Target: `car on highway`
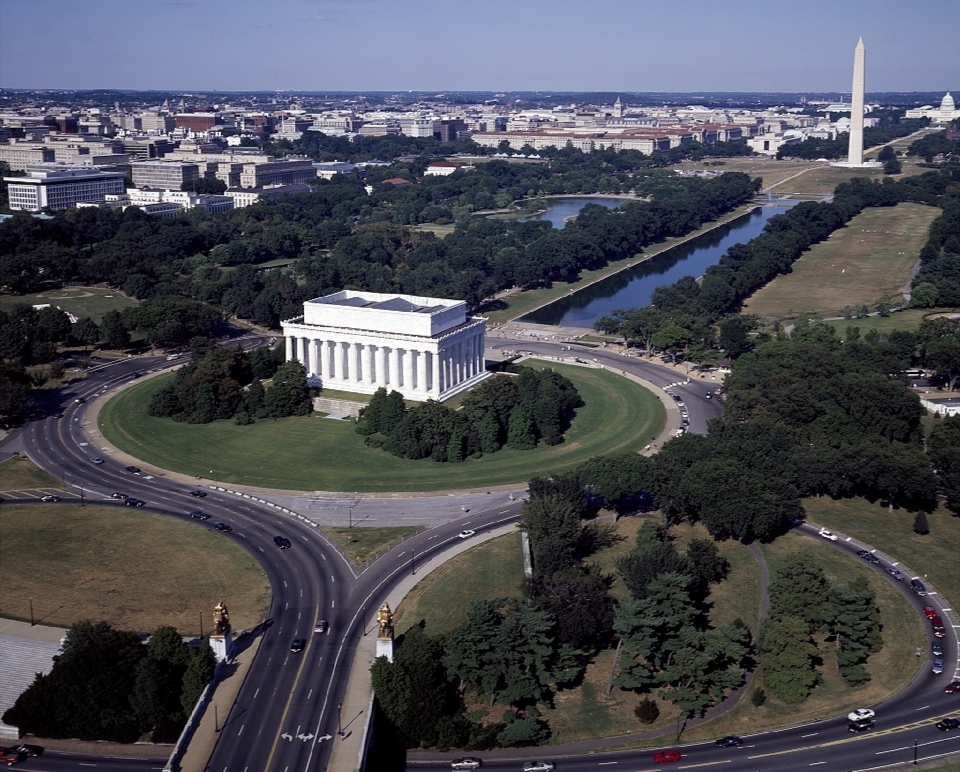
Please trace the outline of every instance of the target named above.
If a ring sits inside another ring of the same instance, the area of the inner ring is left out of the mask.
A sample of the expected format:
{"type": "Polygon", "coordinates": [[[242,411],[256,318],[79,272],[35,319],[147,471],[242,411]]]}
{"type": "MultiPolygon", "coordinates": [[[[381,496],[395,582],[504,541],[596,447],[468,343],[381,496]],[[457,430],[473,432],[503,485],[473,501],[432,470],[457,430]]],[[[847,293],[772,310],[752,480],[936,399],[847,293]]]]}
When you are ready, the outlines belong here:
{"type": "Polygon", "coordinates": [[[327,621],[323,619],[318,619],[314,627],[314,633],[318,633],[322,634],[326,632],[328,627],[327,621]]]}
{"type": "Polygon", "coordinates": [[[41,502],[57,502],[61,501],[61,497],[56,495],[49,494],[41,497],[41,502]]]}
{"type": "Polygon", "coordinates": [[[860,732],[872,730],[875,725],[874,719],[864,719],[857,721],[853,721],[848,724],[848,732],[858,733],[860,732]]]}
{"type": "Polygon", "coordinates": [[[125,506],[140,507],[144,506],[146,502],[137,498],[131,497],[127,497],[124,501],[125,506]]]}
{"type": "Polygon", "coordinates": [[[139,467],[128,465],[123,469],[127,472],[136,475],[141,475],[142,471],[139,467]]]}
{"type": "Polygon", "coordinates": [[[857,709],[846,715],[849,722],[854,722],[861,721],[875,718],[875,710],[864,708],[862,709],[857,709]]]}
{"type": "Polygon", "coordinates": [[[950,717],[940,720],[935,726],[941,731],[951,731],[960,728],[960,719],[950,717]]]}
{"type": "Polygon", "coordinates": [[[78,397],[74,399],[74,404],[78,405],[86,403],[86,399],[82,397],[78,397]]]}
{"type": "Polygon", "coordinates": [[[926,596],[927,592],[924,584],[917,578],[913,578],[910,583],[911,587],[916,594],[921,597],[926,596]]]}
{"type": "Polygon", "coordinates": [[[98,465],[102,465],[104,463],[104,459],[100,457],[93,457],[90,459],[91,463],[98,465]]]}
{"type": "Polygon", "coordinates": [[[955,680],[950,683],[944,688],[944,693],[949,694],[955,694],[960,693],[960,680],[955,680]]]}
{"type": "Polygon", "coordinates": [[[708,392],[709,393],[706,393],[704,398],[708,400],[712,399],[712,394],[708,392]]]}
{"type": "Polygon", "coordinates": [[[932,673],[936,675],[942,674],[944,671],[944,660],[941,658],[935,658],[931,670],[932,673]]]}
{"type": "Polygon", "coordinates": [[[943,657],[943,647],[941,641],[933,641],[931,644],[932,654],[936,657],[943,657]]]}
{"type": "Polygon", "coordinates": [[[114,492],[109,494],[108,498],[115,500],[124,500],[129,497],[126,494],[118,492],[114,492]]]}
{"type": "Polygon", "coordinates": [[[935,608],[930,606],[924,606],[922,610],[923,614],[929,619],[931,619],[936,616],[939,616],[935,608]]]}
{"type": "Polygon", "coordinates": [[[291,644],[290,649],[291,652],[296,653],[302,652],[306,644],[306,640],[303,638],[294,638],[291,644]]]}
{"type": "Polygon", "coordinates": [[[219,522],[214,525],[216,530],[224,533],[232,531],[232,527],[228,524],[223,522],[219,522]]]}
{"type": "Polygon", "coordinates": [[[476,530],[463,530],[458,534],[458,538],[463,539],[470,538],[476,534],[476,530]]]}
{"type": "Polygon", "coordinates": [[[450,768],[453,770],[473,770],[478,769],[482,766],[482,762],[480,759],[471,757],[465,757],[463,758],[455,759],[450,764],[450,768]]]}
{"type": "Polygon", "coordinates": [[[282,550],[289,549],[291,545],[290,539],[283,536],[278,535],[274,537],[274,543],[282,550]]]}
{"type": "Polygon", "coordinates": [[[206,520],[210,518],[210,515],[201,510],[194,510],[189,513],[189,515],[191,518],[199,520],[206,520]]]}
{"type": "Polygon", "coordinates": [[[879,564],[880,562],[879,558],[877,558],[875,554],[869,551],[865,550],[859,550],[856,554],[863,559],[872,564],[879,564]]]}
{"type": "Polygon", "coordinates": [[[931,627],[934,637],[939,638],[945,638],[945,629],[943,621],[939,615],[936,615],[930,618],[931,627]]]}
{"type": "Polygon", "coordinates": [[[716,740],[715,744],[720,747],[738,747],[743,744],[743,740],[738,736],[730,735],[716,740]]]}
{"type": "Polygon", "coordinates": [[[824,528],[822,528],[818,531],[818,535],[824,538],[832,541],[836,541],[838,539],[837,535],[830,531],[824,528]]]}
{"type": "Polygon", "coordinates": [[[554,762],[538,760],[538,761],[529,762],[522,767],[523,772],[552,772],[555,768],[554,762]]]}
{"type": "Polygon", "coordinates": [[[891,567],[886,569],[886,572],[892,577],[898,581],[904,581],[906,577],[905,577],[903,573],[895,568],[891,567]]]}
{"type": "Polygon", "coordinates": [[[189,495],[196,498],[202,498],[207,496],[207,493],[205,491],[197,490],[189,491],[189,495]]]}
{"type": "Polygon", "coordinates": [[[43,755],[45,748],[41,746],[33,744],[20,744],[14,747],[10,750],[17,751],[21,751],[32,757],[37,757],[43,755]]]}
{"type": "Polygon", "coordinates": [[[652,758],[655,763],[667,763],[676,762],[681,760],[681,751],[674,749],[667,749],[669,750],[660,751],[653,754],[652,758]]]}
{"type": "Polygon", "coordinates": [[[8,766],[25,761],[28,757],[28,754],[17,747],[10,747],[0,746],[0,762],[5,762],[8,766]]]}

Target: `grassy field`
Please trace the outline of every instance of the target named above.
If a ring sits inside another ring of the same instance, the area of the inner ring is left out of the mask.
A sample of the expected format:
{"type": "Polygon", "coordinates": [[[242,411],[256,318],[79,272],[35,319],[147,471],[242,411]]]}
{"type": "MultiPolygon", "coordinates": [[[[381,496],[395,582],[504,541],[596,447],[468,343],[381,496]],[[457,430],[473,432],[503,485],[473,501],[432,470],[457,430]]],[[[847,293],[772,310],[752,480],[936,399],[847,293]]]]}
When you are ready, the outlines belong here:
{"type": "Polygon", "coordinates": [[[367,492],[418,491],[489,486],[521,482],[539,473],[569,469],[596,455],[638,450],[664,428],[665,410],[656,395],[608,371],[561,365],[550,365],[573,381],[586,403],[575,418],[564,443],[555,447],[540,446],[530,451],[505,450],[459,464],[406,460],[364,445],[364,438],[354,432],[352,422],[327,420],[316,415],[263,422],[240,428],[231,421],[219,421],[206,425],[190,425],[148,416],[147,409],[151,396],[167,382],[167,376],[150,379],[123,392],[103,406],[99,419],[102,431],[109,441],[147,463],[187,474],[229,482],[281,489],[367,492]]]}
{"type": "Polygon", "coordinates": [[[892,313],[888,317],[871,316],[863,319],[837,320],[830,320],[826,322],[835,328],[840,339],[845,340],[847,327],[858,327],[862,337],[873,328],[884,335],[894,330],[916,331],[924,318],[929,318],[933,315],[942,314],[957,315],[960,311],[956,309],[905,309],[905,310],[892,313]]]}
{"type": "MultiPolygon", "coordinates": [[[[792,272],[776,278],[745,301],[743,312],[779,320],[805,318],[816,315],[840,316],[845,308],[865,304],[872,309],[879,300],[889,298],[894,305],[902,301],[902,291],[928,235],[930,224],[942,211],[937,208],[916,204],[904,203],[892,208],[870,208],[853,218],[847,226],[835,232],[825,241],[813,246],[794,263],[792,272]]],[[[872,319],[847,322],[859,325],[864,333],[872,319]]]]}
{"type": "Polygon", "coordinates": [[[28,459],[24,457],[16,456],[8,459],[0,464],[0,491],[9,491],[36,488],[61,487],[63,482],[49,475],[38,468],[28,459]]]}
{"type": "Polygon", "coordinates": [[[824,497],[804,499],[804,508],[809,519],[846,535],[855,537],[904,563],[912,570],[928,578],[954,609],[960,607],[960,561],[956,560],[960,552],[960,518],[955,517],[942,507],[928,517],[930,534],[923,536],[914,533],[912,529],[914,514],[898,509],[891,513],[879,504],[873,504],[861,498],[836,500],[824,497]]]}
{"type": "Polygon", "coordinates": [[[466,619],[466,614],[472,602],[485,598],[506,597],[520,597],[523,580],[523,564],[520,534],[516,532],[487,541],[449,560],[418,583],[400,604],[395,613],[395,630],[400,634],[421,621],[426,620],[426,631],[432,635],[450,632],[466,619]]]}
{"type": "Polygon", "coordinates": [[[422,526],[378,527],[342,527],[326,526],[321,529],[336,543],[343,549],[344,553],[357,563],[361,563],[384,548],[425,529],[422,526]]]}
{"type": "Polygon", "coordinates": [[[779,561],[800,550],[812,552],[821,563],[830,582],[848,583],[860,576],[866,576],[877,595],[883,629],[884,649],[872,656],[866,665],[873,679],[862,687],[851,688],[837,675],[833,644],[821,642],[820,648],[823,664],[820,669],[824,680],[801,705],[788,705],[768,696],[766,703],[758,709],[747,699],[741,700],[732,710],[705,724],[692,729],[684,734],[685,740],[692,741],[730,734],[744,734],[778,726],[792,725],[846,713],[854,708],[875,703],[894,693],[911,681],[920,666],[913,649],[918,645],[927,646],[924,627],[908,602],[890,582],[863,563],[856,562],[827,546],[812,539],[791,533],[762,548],[773,576],[779,561]]]}
{"type": "Polygon", "coordinates": [[[33,294],[17,296],[4,294],[0,296],[0,310],[8,311],[18,304],[36,305],[47,304],[60,307],[63,311],[71,313],[80,318],[89,317],[99,324],[104,314],[112,310],[121,311],[138,303],[118,291],[94,286],[88,287],[66,287],[33,294]]]}
{"type": "Polygon", "coordinates": [[[208,529],[160,515],[117,507],[62,505],[6,505],[0,508],[0,531],[3,535],[0,569],[0,616],[29,620],[31,598],[35,620],[48,624],[66,626],[83,619],[104,620],[121,629],[148,632],[161,625],[173,625],[183,634],[198,634],[202,618],[205,633],[212,628],[212,611],[218,600],[227,603],[234,629],[250,628],[262,621],[268,607],[270,592],[256,559],[233,542],[208,529]]]}
{"type": "Polygon", "coordinates": [[[416,225],[410,226],[410,230],[421,232],[429,232],[442,239],[454,232],[456,225],[452,224],[425,223],[416,225]]]}

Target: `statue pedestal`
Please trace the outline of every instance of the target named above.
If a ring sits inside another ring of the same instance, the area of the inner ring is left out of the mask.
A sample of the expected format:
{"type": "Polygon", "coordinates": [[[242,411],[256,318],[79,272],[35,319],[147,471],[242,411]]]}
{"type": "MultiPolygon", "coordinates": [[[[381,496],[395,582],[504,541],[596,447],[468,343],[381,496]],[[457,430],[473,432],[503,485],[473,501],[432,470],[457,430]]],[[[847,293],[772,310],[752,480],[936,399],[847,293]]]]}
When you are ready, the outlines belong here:
{"type": "Polygon", "coordinates": [[[228,661],[232,644],[232,635],[230,629],[224,634],[219,634],[211,635],[209,640],[212,651],[217,663],[228,661]]]}
{"type": "Polygon", "coordinates": [[[378,639],[376,643],[376,657],[385,656],[392,664],[393,660],[393,653],[394,643],[392,639],[378,639]]]}

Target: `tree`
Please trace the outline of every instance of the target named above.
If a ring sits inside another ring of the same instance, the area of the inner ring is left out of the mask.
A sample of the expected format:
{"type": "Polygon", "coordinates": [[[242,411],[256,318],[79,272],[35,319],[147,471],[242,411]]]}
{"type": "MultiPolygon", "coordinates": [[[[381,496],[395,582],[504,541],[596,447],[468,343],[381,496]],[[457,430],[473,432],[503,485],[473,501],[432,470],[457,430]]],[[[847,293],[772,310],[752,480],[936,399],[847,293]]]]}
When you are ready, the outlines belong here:
{"type": "Polygon", "coordinates": [[[797,704],[805,700],[819,679],[814,667],[818,651],[810,637],[808,624],[804,619],[789,616],[769,620],[763,628],[758,647],[758,663],[763,671],[765,685],[774,696],[789,704],[797,704]]]}
{"type": "Polygon", "coordinates": [[[101,329],[88,317],[84,317],[74,324],[70,334],[72,338],[78,342],[83,344],[86,350],[89,346],[93,345],[101,339],[101,329]]]}
{"type": "Polygon", "coordinates": [[[537,441],[534,432],[534,425],[529,411],[524,405],[519,405],[510,413],[507,436],[507,445],[511,448],[518,450],[526,450],[536,447],[537,441]]]}
{"type": "Polygon", "coordinates": [[[612,629],[613,617],[613,600],[609,594],[611,578],[595,570],[575,566],[553,572],[549,575],[537,574],[527,583],[527,593],[534,605],[551,616],[557,622],[557,641],[578,650],[597,649],[607,640],[612,629]]]}
{"type": "Polygon", "coordinates": [[[915,517],[913,525],[913,531],[920,535],[927,535],[930,531],[928,523],[928,520],[924,511],[920,509],[915,517]]]}
{"type": "Polygon", "coordinates": [[[208,640],[204,639],[200,648],[190,659],[184,673],[180,701],[185,715],[189,717],[199,699],[205,687],[212,681],[216,667],[216,662],[208,640]]]}
{"type": "Polygon", "coordinates": [[[123,320],[119,311],[113,310],[105,313],[102,318],[101,323],[101,331],[106,348],[114,350],[124,349],[130,343],[130,334],[123,320]]]}
{"type": "Polygon", "coordinates": [[[647,696],[639,702],[634,711],[635,715],[641,723],[648,724],[652,724],[659,718],[660,712],[658,705],[647,696]]]}
{"type": "Polygon", "coordinates": [[[837,585],[831,588],[824,616],[829,620],[829,629],[836,639],[838,668],[841,674],[851,685],[858,685],[871,679],[863,665],[870,654],[880,650],[882,643],[880,631],[880,615],[876,603],[875,595],[866,579],[861,579],[847,587],[837,585]]]}
{"type": "Polygon", "coordinates": [[[265,393],[265,409],[268,415],[273,418],[308,415],[312,410],[312,403],[306,377],[306,370],[303,364],[296,360],[290,360],[278,368],[273,380],[273,384],[265,393]]]}
{"type": "Polygon", "coordinates": [[[770,617],[774,619],[789,617],[803,620],[811,631],[819,629],[827,620],[825,609],[830,587],[821,565],[809,552],[799,552],[787,556],[781,564],[770,583],[769,591],[770,601],[770,617]]]}

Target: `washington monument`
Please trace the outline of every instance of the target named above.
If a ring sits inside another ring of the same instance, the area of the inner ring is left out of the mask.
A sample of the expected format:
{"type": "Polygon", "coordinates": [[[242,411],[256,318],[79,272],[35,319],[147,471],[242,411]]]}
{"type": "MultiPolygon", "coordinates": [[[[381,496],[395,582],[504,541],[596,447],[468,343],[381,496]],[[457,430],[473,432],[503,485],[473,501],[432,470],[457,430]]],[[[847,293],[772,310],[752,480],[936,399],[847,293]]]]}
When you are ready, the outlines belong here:
{"type": "Polygon", "coordinates": [[[851,96],[851,108],[848,159],[848,166],[861,166],[863,162],[864,93],[865,53],[864,43],[861,36],[856,46],[854,57],[853,80],[851,96]]]}

